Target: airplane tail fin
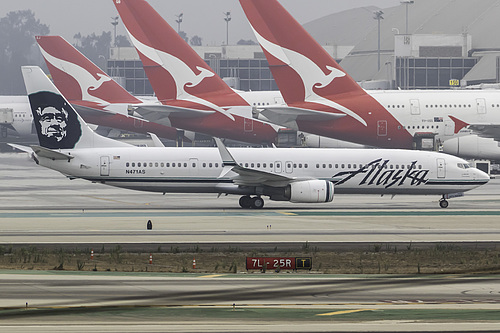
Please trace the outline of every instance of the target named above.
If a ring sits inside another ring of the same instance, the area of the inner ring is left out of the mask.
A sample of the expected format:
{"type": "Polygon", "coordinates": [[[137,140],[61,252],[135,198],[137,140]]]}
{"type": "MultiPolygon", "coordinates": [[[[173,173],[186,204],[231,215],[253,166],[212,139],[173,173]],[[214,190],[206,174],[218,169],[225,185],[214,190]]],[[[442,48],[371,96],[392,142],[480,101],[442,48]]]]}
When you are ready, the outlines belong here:
{"type": "Polygon", "coordinates": [[[127,144],[103,137],[92,131],[71,105],[57,89],[41,69],[37,66],[22,66],[22,72],[33,116],[35,126],[41,147],[51,149],[63,149],[128,146],[127,144]]]}
{"type": "Polygon", "coordinates": [[[99,103],[125,103],[134,104],[142,102],[129,93],[63,38],[59,36],[37,36],[36,39],[52,77],[54,83],[65,97],[71,101],[81,100],[99,103]]]}
{"type": "Polygon", "coordinates": [[[114,3],[134,45],[138,52],[149,80],[158,98],[161,102],[176,100],[184,104],[178,106],[199,108],[204,109],[217,107],[248,105],[244,100],[229,87],[156,11],[145,0],[113,0],[114,3]]]}
{"type": "Polygon", "coordinates": [[[353,93],[366,94],[363,90],[309,34],[286,10],[277,0],[240,0],[241,5],[262,48],[268,61],[273,76],[287,104],[291,105],[305,101],[313,101],[317,93],[323,97],[353,93]]]}

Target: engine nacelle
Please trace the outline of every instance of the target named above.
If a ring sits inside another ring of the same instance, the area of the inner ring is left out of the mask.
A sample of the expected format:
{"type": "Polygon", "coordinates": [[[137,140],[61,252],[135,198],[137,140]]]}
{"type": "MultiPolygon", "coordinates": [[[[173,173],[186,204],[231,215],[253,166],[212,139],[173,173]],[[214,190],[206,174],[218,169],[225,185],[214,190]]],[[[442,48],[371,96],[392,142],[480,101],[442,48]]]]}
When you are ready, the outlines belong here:
{"type": "Polygon", "coordinates": [[[290,202],[299,203],[309,203],[332,202],[334,195],[334,186],[332,182],[324,180],[311,180],[307,181],[302,181],[294,182],[287,186],[285,192],[285,196],[290,202]]]}
{"type": "Polygon", "coordinates": [[[489,159],[496,160],[500,159],[500,148],[498,142],[490,138],[479,137],[476,135],[469,135],[465,136],[448,139],[443,143],[443,151],[446,153],[459,156],[464,158],[485,159],[489,159]]]}

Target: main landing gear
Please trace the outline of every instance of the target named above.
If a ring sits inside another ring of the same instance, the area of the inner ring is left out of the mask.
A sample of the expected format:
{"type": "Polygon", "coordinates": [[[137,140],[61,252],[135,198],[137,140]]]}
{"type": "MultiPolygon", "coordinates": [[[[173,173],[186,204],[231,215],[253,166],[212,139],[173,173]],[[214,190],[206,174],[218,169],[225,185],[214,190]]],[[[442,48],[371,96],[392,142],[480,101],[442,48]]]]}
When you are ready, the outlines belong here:
{"type": "Polygon", "coordinates": [[[264,204],[264,200],[260,197],[258,196],[254,197],[246,196],[242,196],[239,200],[239,205],[243,208],[250,208],[259,209],[263,208],[264,204]]]}
{"type": "Polygon", "coordinates": [[[445,198],[443,194],[443,197],[439,200],[439,204],[441,208],[447,208],[449,204],[447,200],[445,198]]]}

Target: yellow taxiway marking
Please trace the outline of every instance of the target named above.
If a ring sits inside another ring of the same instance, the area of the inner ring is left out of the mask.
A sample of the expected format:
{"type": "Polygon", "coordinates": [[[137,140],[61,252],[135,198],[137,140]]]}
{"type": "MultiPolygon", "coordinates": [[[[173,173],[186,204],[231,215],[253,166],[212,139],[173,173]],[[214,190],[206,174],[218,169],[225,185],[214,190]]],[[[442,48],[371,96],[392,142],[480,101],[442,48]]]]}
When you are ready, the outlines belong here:
{"type": "Polygon", "coordinates": [[[279,212],[280,214],[287,215],[293,215],[291,216],[296,215],[298,215],[296,213],[286,212],[279,212]]]}
{"type": "Polygon", "coordinates": [[[217,277],[224,276],[223,274],[212,274],[214,275],[209,275],[201,276],[198,278],[213,278],[217,277]]]}
{"type": "Polygon", "coordinates": [[[332,312],[320,314],[315,315],[317,316],[328,316],[344,314],[360,312],[367,311],[376,311],[373,309],[358,309],[354,310],[349,310],[332,312]]]}

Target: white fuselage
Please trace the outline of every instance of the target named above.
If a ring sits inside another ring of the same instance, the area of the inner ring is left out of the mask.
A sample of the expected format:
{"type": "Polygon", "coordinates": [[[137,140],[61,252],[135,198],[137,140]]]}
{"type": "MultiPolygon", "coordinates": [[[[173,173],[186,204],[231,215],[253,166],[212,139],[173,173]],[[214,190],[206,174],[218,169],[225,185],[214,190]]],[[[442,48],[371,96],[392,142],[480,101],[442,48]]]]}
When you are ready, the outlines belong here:
{"type": "MultiPolygon", "coordinates": [[[[467,191],[487,182],[490,178],[486,174],[474,168],[469,168],[465,161],[454,156],[433,152],[378,149],[352,150],[336,149],[266,148],[234,148],[229,150],[239,165],[251,169],[284,176],[298,180],[319,179],[332,181],[335,185],[335,193],[382,194],[443,194],[467,191]]],[[[223,170],[222,161],[217,148],[155,148],[117,147],[115,148],[97,148],[66,150],[61,150],[62,153],[70,153],[74,158],[70,160],[54,160],[38,157],[39,163],[44,166],[59,171],[71,178],[81,178],[110,185],[137,190],[157,192],[191,193],[266,194],[265,185],[237,186],[231,177],[237,176],[232,171],[219,178],[223,170]]],[[[278,188],[287,184],[278,182],[270,186],[278,188]]]]}
{"type": "Polygon", "coordinates": [[[10,125],[16,131],[18,135],[23,136],[33,135],[35,134],[32,130],[33,118],[27,96],[0,96],[0,109],[8,109],[12,114],[12,122],[4,125],[10,125]]]}
{"type": "MultiPolygon", "coordinates": [[[[438,145],[442,144],[445,152],[459,156],[470,158],[500,159],[500,148],[497,142],[490,138],[479,137],[471,130],[464,128],[455,133],[455,123],[449,116],[453,116],[469,124],[499,124],[500,118],[500,91],[496,90],[367,90],[366,92],[374,98],[390,113],[395,117],[402,126],[413,136],[419,133],[434,133],[438,145]]],[[[257,108],[263,108],[270,105],[279,105],[284,103],[280,91],[269,91],[267,92],[238,92],[248,103],[257,108]]]]}

